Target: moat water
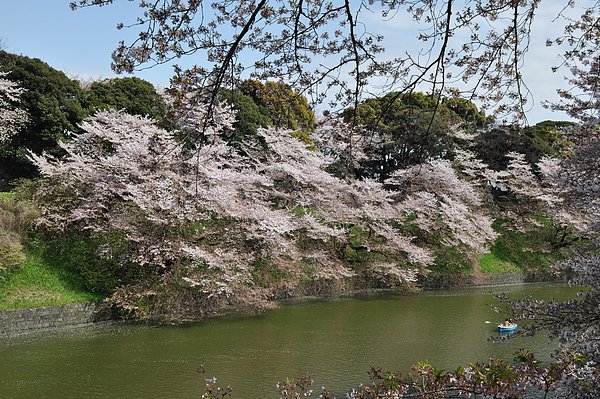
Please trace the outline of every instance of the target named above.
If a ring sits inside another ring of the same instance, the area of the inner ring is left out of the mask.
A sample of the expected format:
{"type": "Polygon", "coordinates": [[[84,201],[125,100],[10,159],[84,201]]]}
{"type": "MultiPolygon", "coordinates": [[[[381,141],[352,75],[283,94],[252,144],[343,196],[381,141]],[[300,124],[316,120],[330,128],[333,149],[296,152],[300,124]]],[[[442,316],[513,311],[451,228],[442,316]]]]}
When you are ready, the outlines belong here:
{"type": "Polygon", "coordinates": [[[490,342],[488,338],[498,335],[494,327],[504,317],[493,312],[492,306],[499,304],[493,295],[504,291],[514,298],[529,295],[542,298],[573,298],[575,289],[559,285],[523,285],[377,297],[344,299],[287,306],[253,317],[211,320],[192,325],[155,327],[136,325],[105,325],[39,333],[0,339],[0,398],[201,398],[204,384],[202,375],[197,372],[200,365],[204,366],[207,377],[217,376],[219,385],[233,387],[232,398],[247,399],[279,398],[274,386],[278,381],[308,375],[313,378],[316,392],[323,386],[340,395],[367,381],[371,366],[404,371],[417,361],[428,360],[438,367],[449,369],[495,356],[509,356],[522,347],[535,352],[542,359],[548,359],[556,345],[542,335],[531,338],[520,337],[503,342],[490,342]]]}

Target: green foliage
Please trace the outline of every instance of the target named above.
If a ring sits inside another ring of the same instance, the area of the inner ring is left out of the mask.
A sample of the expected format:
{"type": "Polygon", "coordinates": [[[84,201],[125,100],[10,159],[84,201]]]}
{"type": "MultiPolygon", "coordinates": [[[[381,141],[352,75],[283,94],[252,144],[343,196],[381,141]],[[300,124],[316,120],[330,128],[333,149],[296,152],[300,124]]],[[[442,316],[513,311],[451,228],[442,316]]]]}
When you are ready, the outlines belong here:
{"type": "Polygon", "coordinates": [[[111,109],[122,110],[130,114],[144,116],[148,116],[160,122],[163,120],[166,114],[166,105],[164,101],[150,82],[134,77],[108,79],[94,82],[87,88],[85,106],[90,113],[99,110],[111,109]]]}
{"type": "Polygon", "coordinates": [[[399,231],[404,235],[411,237],[414,237],[414,241],[418,243],[425,244],[427,243],[427,233],[419,227],[418,223],[414,223],[418,217],[415,213],[411,213],[406,215],[404,220],[400,221],[399,219],[390,224],[393,228],[399,231]]]}
{"type": "Polygon", "coordinates": [[[317,212],[314,208],[300,207],[295,207],[291,209],[291,212],[296,216],[300,218],[306,216],[304,215],[309,215],[315,217],[317,216],[317,212]]]}
{"type": "Polygon", "coordinates": [[[234,125],[236,134],[235,140],[240,140],[246,137],[250,137],[255,135],[258,128],[267,127],[269,122],[269,118],[265,111],[259,107],[251,97],[238,90],[228,90],[222,89],[221,93],[223,97],[228,103],[232,105],[237,112],[237,120],[234,125]]]}
{"type": "Polygon", "coordinates": [[[14,198],[16,194],[13,192],[0,192],[0,201],[4,201],[9,199],[13,199],[14,198]]]}
{"type": "Polygon", "coordinates": [[[481,132],[477,137],[475,143],[475,151],[479,158],[493,169],[498,170],[506,169],[509,160],[506,156],[510,151],[525,154],[527,162],[534,166],[544,155],[553,157],[567,153],[570,144],[562,133],[572,125],[568,122],[561,122],[545,121],[533,126],[525,128],[509,127],[503,127],[481,132]]]}
{"type": "Polygon", "coordinates": [[[85,289],[95,294],[106,296],[110,294],[116,289],[122,286],[136,283],[159,275],[155,269],[123,260],[121,255],[134,250],[133,243],[128,240],[119,232],[97,233],[66,232],[58,236],[51,233],[41,234],[38,238],[40,242],[44,258],[50,263],[63,265],[69,272],[74,273],[80,277],[85,289]]]}
{"type": "Polygon", "coordinates": [[[526,231],[513,230],[514,221],[507,219],[498,219],[494,222],[493,227],[500,235],[490,250],[485,262],[489,262],[489,268],[497,268],[504,267],[512,269],[511,265],[523,270],[540,270],[547,269],[553,266],[556,262],[565,258],[566,254],[558,248],[553,245],[552,239],[555,235],[555,227],[550,219],[541,217],[537,219],[535,224],[531,224],[526,231]]]}
{"type": "Polygon", "coordinates": [[[303,95],[296,93],[290,86],[283,83],[269,81],[264,83],[254,80],[247,80],[240,83],[239,89],[242,93],[252,98],[255,103],[260,107],[262,113],[268,117],[270,126],[296,130],[313,131],[315,124],[315,116],[306,99],[303,95]]]}
{"type": "Polygon", "coordinates": [[[392,226],[397,229],[407,236],[414,237],[413,241],[416,245],[427,248],[431,251],[434,258],[434,263],[427,268],[432,271],[438,273],[456,273],[463,274],[472,272],[472,266],[468,258],[469,250],[463,246],[452,246],[444,243],[446,238],[441,230],[433,232],[428,232],[422,229],[414,222],[417,216],[414,214],[409,214],[403,222],[397,222],[392,226]]]}
{"type": "Polygon", "coordinates": [[[382,138],[382,144],[373,147],[369,145],[364,148],[370,158],[361,163],[358,175],[384,181],[393,171],[441,157],[447,156],[450,152],[452,143],[447,133],[450,127],[460,121],[460,117],[449,108],[435,98],[418,92],[402,94],[392,92],[381,98],[374,98],[368,99],[359,104],[356,110],[349,108],[343,112],[344,120],[366,126],[368,132],[376,131],[382,138]]]}
{"type": "Polygon", "coordinates": [[[493,117],[486,117],[485,113],[479,110],[475,104],[468,100],[456,97],[456,98],[443,99],[443,105],[452,111],[462,119],[464,127],[471,130],[481,129],[493,121],[493,117]]]}
{"type": "Polygon", "coordinates": [[[443,272],[458,273],[462,274],[471,273],[473,270],[468,258],[466,249],[461,247],[445,245],[439,241],[433,243],[432,247],[435,258],[434,264],[428,267],[430,270],[436,272],[443,272]]]}
{"type": "Polygon", "coordinates": [[[291,135],[314,149],[314,143],[308,132],[314,129],[315,117],[306,100],[303,96],[297,94],[288,85],[272,82],[263,83],[256,81],[248,80],[241,83],[239,89],[233,90],[221,89],[220,93],[225,100],[234,107],[237,112],[237,121],[234,125],[236,133],[235,141],[255,135],[258,128],[271,126],[296,130],[291,135]]]}
{"type": "Polygon", "coordinates": [[[228,230],[228,227],[232,225],[233,221],[229,219],[220,217],[213,212],[209,218],[200,220],[188,221],[183,221],[178,224],[172,223],[169,227],[167,234],[167,237],[176,237],[193,242],[201,242],[207,244],[217,244],[225,239],[231,239],[234,235],[233,230],[235,229],[228,230]],[[230,231],[227,237],[222,236],[224,230],[230,231]]]}
{"type": "Polygon", "coordinates": [[[345,261],[349,263],[351,267],[355,268],[364,266],[368,266],[369,263],[382,260],[389,260],[389,257],[384,254],[366,249],[367,248],[355,248],[348,246],[344,248],[343,256],[345,261]]]}
{"type": "Polygon", "coordinates": [[[37,171],[26,158],[26,148],[38,153],[44,151],[54,154],[62,153],[57,145],[58,141],[66,139],[70,133],[79,131],[77,125],[87,113],[81,104],[85,94],[77,82],[68,78],[65,74],[51,67],[40,60],[0,51],[0,71],[9,72],[7,78],[16,82],[26,90],[21,96],[21,105],[28,113],[30,117],[29,123],[7,143],[0,145],[0,185],[21,177],[32,177],[37,175],[37,171]]]}
{"type": "Polygon", "coordinates": [[[307,148],[312,151],[316,151],[316,147],[313,139],[312,138],[306,131],[302,130],[297,130],[293,132],[290,135],[295,138],[307,145],[307,148]]]}
{"type": "Polygon", "coordinates": [[[553,157],[566,154],[572,144],[566,139],[566,132],[574,127],[576,123],[564,121],[544,121],[532,126],[525,128],[525,134],[535,145],[543,155],[553,157]]]}
{"type": "Polygon", "coordinates": [[[296,243],[299,249],[304,250],[328,250],[332,249],[330,243],[326,242],[321,239],[312,238],[307,235],[305,230],[302,229],[295,231],[294,235],[296,239],[296,243]]]}
{"type": "Polygon", "coordinates": [[[24,243],[26,238],[27,232],[33,222],[40,214],[39,210],[30,202],[19,198],[16,193],[8,192],[9,193],[0,192],[0,232],[10,233],[14,234],[24,243]]]}
{"type": "Polygon", "coordinates": [[[294,264],[302,273],[301,278],[308,280],[313,280],[316,276],[316,272],[319,267],[319,263],[313,259],[304,257],[294,264]]]}
{"type": "Polygon", "coordinates": [[[348,238],[348,243],[353,247],[360,247],[364,245],[368,242],[371,237],[371,233],[357,226],[353,226],[349,229],[348,238]]]}
{"type": "Polygon", "coordinates": [[[517,267],[516,265],[509,261],[505,261],[498,258],[497,259],[496,255],[490,252],[483,255],[479,260],[479,266],[482,273],[494,274],[501,273],[521,272],[522,270],[517,267]]]}
{"type": "Polygon", "coordinates": [[[257,259],[251,264],[252,268],[250,272],[254,282],[261,287],[269,287],[276,283],[291,277],[290,273],[283,270],[263,259],[257,259]]]}
{"type": "Polygon", "coordinates": [[[348,262],[351,267],[355,269],[364,267],[373,262],[399,257],[399,254],[386,254],[369,248],[375,246],[385,243],[385,238],[373,233],[372,231],[366,230],[358,226],[351,226],[348,230],[347,245],[343,246],[342,256],[345,262],[348,262]]]}
{"type": "Polygon", "coordinates": [[[28,229],[34,220],[40,214],[30,202],[19,200],[15,193],[3,193],[0,193],[0,279],[9,271],[20,266],[25,260],[24,245],[28,229]]]}
{"type": "Polygon", "coordinates": [[[348,242],[352,247],[359,248],[365,246],[369,244],[384,244],[387,240],[383,237],[374,233],[371,229],[366,230],[358,226],[353,226],[349,229],[348,238],[348,242]]]}
{"type": "Polygon", "coordinates": [[[27,252],[26,258],[21,267],[9,273],[5,279],[0,281],[0,310],[19,308],[28,308],[61,305],[71,303],[77,303],[101,300],[100,296],[89,293],[83,287],[81,279],[75,274],[70,272],[59,263],[48,263],[46,259],[37,252],[36,248],[27,252]]]}

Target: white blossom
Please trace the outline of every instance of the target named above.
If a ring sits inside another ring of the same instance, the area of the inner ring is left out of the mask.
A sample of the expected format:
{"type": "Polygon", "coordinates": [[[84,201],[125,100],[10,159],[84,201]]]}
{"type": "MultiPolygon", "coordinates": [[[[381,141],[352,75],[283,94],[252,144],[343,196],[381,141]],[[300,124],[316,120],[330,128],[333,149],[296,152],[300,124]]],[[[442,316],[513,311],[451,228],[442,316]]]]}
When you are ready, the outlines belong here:
{"type": "Polygon", "coordinates": [[[24,89],[20,88],[17,83],[4,78],[9,72],[0,72],[0,144],[7,142],[26,124],[29,118],[27,113],[25,110],[18,108],[21,93],[23,93],[24,89]]]}

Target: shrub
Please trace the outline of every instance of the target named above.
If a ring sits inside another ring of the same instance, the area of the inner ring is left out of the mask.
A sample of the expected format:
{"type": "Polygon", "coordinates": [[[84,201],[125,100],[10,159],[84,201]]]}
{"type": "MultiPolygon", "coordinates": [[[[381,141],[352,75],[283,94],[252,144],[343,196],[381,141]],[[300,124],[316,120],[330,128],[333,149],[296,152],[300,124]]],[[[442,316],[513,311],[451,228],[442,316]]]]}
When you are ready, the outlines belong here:
{"type": "Polygon", "coordinates": [[[36,207],[31,203],[17,199],[15,193],[1,193],[0,198],[0,276],[4,274],[9,270],[13,269],[21,265],[25,260],[25,255],[23,246],[28,230],[33,222],[37,217],[39,213],[36,207]]]}
{"type": "Polygon", "coordinates": [[[0,277],[8,271],[21,265],[25,260],[25,254],[23,251],[23,247],[17,235],[13,233],[9,232],[0,231],[0,277]]]}
{"type": "Polygon", "coordinates": [[[50,233],[43,234],[38,237],[43,248],[43,254],[51,263],[64,265],[66,269],[80,276],[86,289],[95,294],[104,295],[110,295],[118,288],[130,284],[134,284],[143,280],[155,271],[133,262],[126,260],[126,255],[135,251],[132,243],[124,238],[122,234],[115,232],[89,234],[73,231],[57,236],[50,233]]]}
{"type": "Polygon", "coordinates": [[[0,232],[7,232],[14,233],[20,240],[22,244],[26,237],[27,232],[34,221],[38,217],[40,213],[36,206],[30,202],[18,199],[13,193],[3,193],[0,197],[0,232]]]}

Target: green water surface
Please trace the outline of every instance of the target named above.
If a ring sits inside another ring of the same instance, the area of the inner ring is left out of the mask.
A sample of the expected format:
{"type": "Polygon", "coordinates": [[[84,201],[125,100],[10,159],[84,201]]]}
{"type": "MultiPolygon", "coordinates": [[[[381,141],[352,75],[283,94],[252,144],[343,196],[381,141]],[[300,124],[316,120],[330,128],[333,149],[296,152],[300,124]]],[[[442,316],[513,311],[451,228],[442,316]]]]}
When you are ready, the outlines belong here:
{"type": "Polygon", "coordinates": [[[277,398],[275,382],[308,374],[314,379],[316,391],[322,386],[341,394],[367,380],[370,366],[403,370],[420,360],[429,360],[439,367],[450,368],[514,352],[520,348],[528,348],[547,360],[555,345],[544,336],[521,338],[498,343],[491,342],[487,339],[498,334],[493,323],[503,318],[491,311],[491,305],[498,304],[493,295],[503,291],[515,297],[527,294],[545,298],[565,298],[574,296],[573,288],[554,285],[526,285],[362,299],[345,299],[283,307],[255,317],[213,320],[182,327],[154,327],[135,325],[98,326],[33,334],[0,339],[0,398],[201,398],[204,380],[196,371],[201,363],[209,376],[217,376],[220,384],[233,386],[233,399],[277,398]]]}

